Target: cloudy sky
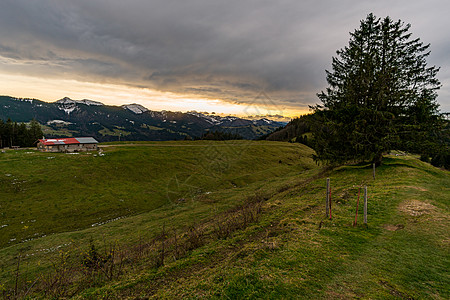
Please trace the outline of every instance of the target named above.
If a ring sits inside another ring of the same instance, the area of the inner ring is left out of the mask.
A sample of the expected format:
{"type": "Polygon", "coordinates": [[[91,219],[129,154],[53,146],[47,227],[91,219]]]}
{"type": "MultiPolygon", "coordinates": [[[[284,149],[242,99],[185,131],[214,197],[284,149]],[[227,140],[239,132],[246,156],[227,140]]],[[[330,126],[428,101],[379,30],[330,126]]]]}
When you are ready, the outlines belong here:
{"type": "Polygon", "coordinates": [[[326,87],[325,70],[330,69],[332,57],[337,50],[347,45],[350,32],[359,27],[359,21],[371,12],[380,17],[390,16],[412,24],[411,33],[426,43],[431,43],[431,54],[428,59],[429,64],[441,67],[438,77],[443,85],[438,98],[442,111],[450,111],[450,36],[447,32],[450,27],[450,0],[377,0],[281,0],[275,1],[253,0],[226,1],[202,0],[34,0],[0,0],[0,94],[54,101],[66,96],[76,99],[93,99],[109,104],[139,103],[151,109],[191,110],[240,114],[282,114],[290,116],[308,111],[308,106],[318,102],[316,94],[326,87]]]}

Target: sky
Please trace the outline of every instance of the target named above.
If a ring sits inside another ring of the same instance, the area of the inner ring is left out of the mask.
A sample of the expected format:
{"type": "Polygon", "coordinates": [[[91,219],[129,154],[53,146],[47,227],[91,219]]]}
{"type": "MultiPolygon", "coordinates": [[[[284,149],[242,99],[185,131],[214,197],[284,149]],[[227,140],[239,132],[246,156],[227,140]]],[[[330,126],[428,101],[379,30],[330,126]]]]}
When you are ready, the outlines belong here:
{"type": "Polygon", "coordinates": [[[223,1],[203,0],[0,0],[0,95],[39,99],[52,102],[67,96],[73,99],[90,99],[113,105],[138,103],[152,110],[201,111],[240,115],[282,115],[291,117],[308,112],[309,106],[319,102],[316,94],[327,87],[325,70],[330,70],[332,58],[337,50],[347,46],[350,34],[371,11],[378,17],[389,17],[412,24],[410,32],[424,43],[431,43],[431,53],[427,60],[429,65],[441,68],[437,76],[442,84],[438,99],[442,111],[450,112],[450,35],[446,33],[450,26],[450,1],[446,0],[366,0],[279,0],[275,1],[255,0],[223,1]]]}

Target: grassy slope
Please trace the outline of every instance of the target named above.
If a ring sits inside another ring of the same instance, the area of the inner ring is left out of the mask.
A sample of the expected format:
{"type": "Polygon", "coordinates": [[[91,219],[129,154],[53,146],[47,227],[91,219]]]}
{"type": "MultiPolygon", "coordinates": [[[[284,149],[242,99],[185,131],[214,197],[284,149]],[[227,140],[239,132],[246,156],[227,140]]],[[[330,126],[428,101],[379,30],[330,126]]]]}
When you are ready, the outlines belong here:
{"type": "Polygon", "coordinates": [[[219,212],[237,204],[258,185],[265,184],[265,180],[272,180],[316,168],[311,158],[312,150],[303,146],[269,142],[232,141],[224,142],[199,142],[168,142],[140,143],[118,147],[105,147],[104,156],[89,154],[70,155],[59,153],[41,153],[27,150],[0,152],[0,202],[1,208],[0,225],[9,225],[0,229],[0,282],[11,280],[15,263],[13,258],[19,253],[28,256],[27,269],[34,271],[46,266],[58,249],[87,246],[90,237],[100,242],[104,238],[130,244],[142,236],[150,237],[160,231],[163,223],[167,223],[169,227],[185,227],[211,215],[212,211],[219,212]],[[46,237],[27,241],[28,239],[42,235],[46,237]],[[108,222],[101,226],[94,226],[103,222],[108,222]]]}
{"type": "Polygon", "coordinates": [[[157,270],[152,269],[142,274],[131,274],[128,278],[104,287],[84,292],[80,297],[117,297],[156,296],[160,298],[178,298],[182,297],[203,298],[331,298],[423,298],[446,299],[450,297],[448,268],[450,264],[449,241],[449,205],[450,200],[448,172],[436,169],[411,157],[385,158],[385,164],[377,170],[377,180],[371,180],[371,166],[354,166],[342,167],[328,174],[332,181],[333,221],[325,220],[323,210],[324,178],[310,181],[304,178],[290,179],[290,188],[284,191],[287,187],[275,189],[271,183],[261,189],[274,195],[264,204],[264,214],[259,222],[237,232],[230,238],[213,242],[192,252],[189,257],[169,263],[157,270]],[[359,184],[367,184],[369,191],[369,226],[361,225],[361,216],[357,227],[352,227],[359,184]]]}
{"type": "MultiPolygon", "coordinates": [[[[231,187],[233,183],[238,185],[292,171],[292,167],[286,164],[279,164],[278,159],[285,159],[287,163],[299,157],[294,146],[282,145],[274,147],[274,143],[256,143],[239,141],[219,144],[203,142],[178,143],[173,148],[170,143],[153,143],[151,147],[135,147],[105,148],[105,156],[84,155],[70,155],[59,153],[42,153],[24,150],[4,152],[0,158],[0,195],[2,210],[0,217],[0,225],[9,225],[2,230],[0,238],[0,248],[32,237],[85,228],[99,222],[150,211],[183,197],[190,197],[203,192],[231,187]],[[264,164],[258,163],[259,157],[265,160],[264,164]]],[[[311,160],[302,167],[310,168],[314,166],[311,160]]]]}
{"type": "MultiPolygon", "coordinates": [[[[63,249],[85,249],[88,239],[135,243],[141,236],[148,237],[160,232],[163,223],[168,230],[183,228],[204,220],[241,202],[243,198],[256,192],[268,195],[260,220],[224,239],[214,239],[179,260],[167,260],[163,267],[128,273],[118,281],[111,282],[102,287],[94,287],[79,294],[81,298],[121,297],[154,296],[162,298],[352,298],[429,298],[446,299],[450,298],[448,268],[450,264],[449,241],[449,172],[436,169],[411,157],[388,157],[383,166],[377,169],[377,179],[373,182],[370,166],[348,166],[339,168],[324,175],[304,156],[312,153],[300,145],[275,143],[233,144],[244,151],[238,152],[232,147],[219,148],[215,142],[207,144],[191,142],[172,147],[156,143],[157,147],[127,146],[108,149],[104,158],[116,159],[108,164],[121,169],[111,174],[123,180],[143,176],[141,173],[129,172],[119,162],[126,156],[129,167],[151,169],[153,165],[145,165],[150,161],[166,164],[159,174],[177,174],[176,178],[168,176],[159,185],[170,191],[159,199],[165,199],[159,208],[146,207],[147,212],[103,225],[72,232],[69,223],[66,232],[0,249],[3,280],[10,279],[14,271],[15,262],[14,257],[19,251],[31,255],[23,265],[31,273],[48,267],[59,245],[63,249]],[[360,184],[367,184],[369,189],[369,226],[352,226],[358,189],[360,184]],[[333,221],[325,220],[323,206],[325,176],[332,179],[333,221]],[[139,159],[142,152],[147,152],[147,159],[139,159]],[[177,202],[180,197],[186,197],[189,201],[177,202]],[[168,162],[163,157],[177,160],[168,162]]],[[[62,155],[60,159],[69,159],[73,166],[83,157],[62,155]]],[[[128,180],[129,187],[124,185],[118,186],[130,197],[129,190],[134,184],[128,180]]],[[[114,185],[101,181],[102,187],[113,189],[114,185]]],[[[88,219],[91,223],[90,214],[81,216],[88,219]]],[[[137,182],[136,187],[142,186],[143,182],[137,182]]],[[[157,186],[156,177],[151,184],[157,186]]],[[[111,206],[111,212],[118,209],[111,206]]]]}

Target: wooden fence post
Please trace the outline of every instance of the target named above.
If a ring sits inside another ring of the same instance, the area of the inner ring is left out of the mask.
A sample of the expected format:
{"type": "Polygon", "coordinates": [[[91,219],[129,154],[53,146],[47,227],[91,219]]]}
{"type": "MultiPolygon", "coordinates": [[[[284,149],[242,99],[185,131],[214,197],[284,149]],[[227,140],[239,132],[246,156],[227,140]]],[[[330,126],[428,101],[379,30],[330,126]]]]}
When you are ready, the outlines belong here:
{"type": "Polygon", "coordinates": [[[367,213],[368,205],[367,200],[368,196],[367,191],[367,186],[365,186],[364,191],[364,224],[367,224],[367,213]]]}
{"type": "Polygon", "coordinates": [[[329,198],[329,218],[331,221],[332,217],[332,202],[331,191],[332,187],[331,189],[331,185],[330,183],[329,190],[329,194],[328,192],[329,198]]]}
{"type": "Polygon", "coordinates": [[[359,207],[359,203],[360,195],[361,187],[359,187],[358,191],[358,195],[356,207],[355,218],[353,225],[355,227],[357,224],[357,220],[359,207]]]}
{"type": "Polygon", "coordinates": [[[373,178],[375,181],[375,175],[376,167],[375,163],[373,163],[373,178]]]}
{"type": "Polygon", "coordinates": [[[330,199],[329,200],[330,192],[329,194],[330,188],[330,178],[327,178],[326,181],[326,217],[330,216],[329,215],[330,199]]]}

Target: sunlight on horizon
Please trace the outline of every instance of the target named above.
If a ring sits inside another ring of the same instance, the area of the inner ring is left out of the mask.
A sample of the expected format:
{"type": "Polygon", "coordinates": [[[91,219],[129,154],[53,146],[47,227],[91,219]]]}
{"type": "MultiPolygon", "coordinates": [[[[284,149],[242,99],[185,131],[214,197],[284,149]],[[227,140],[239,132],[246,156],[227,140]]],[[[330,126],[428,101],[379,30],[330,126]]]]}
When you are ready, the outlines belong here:
{"type": "Polygon", "coordinates": [[[60,79],[51,79],[39,78],[28,76],[4,74],[0,74],[0,94],[20,98],[32,98],[41,100],[47,102],[53,102],[66,97],[76,100],[87,99],[101,102],[107,105],[114,105],[118,106],[126,104],[137,103],[151,110],[159,111],[163,110],[174,111],[193,111],[213,113],[225,115],[234,115],[242,117],[249,117],[257,115],[263,116],[270,115],[282,115],[287,119],[308,113],[308,111],[304,111],[293,108],[285,108],[265,106],[260,104],[239,104],[231,103],[218,99],[202,98],[197,96],[183,95],[170,92],[165,92],[144,88],[137,88],[116,84],[83,82],[74,80],[60,79]]]}

